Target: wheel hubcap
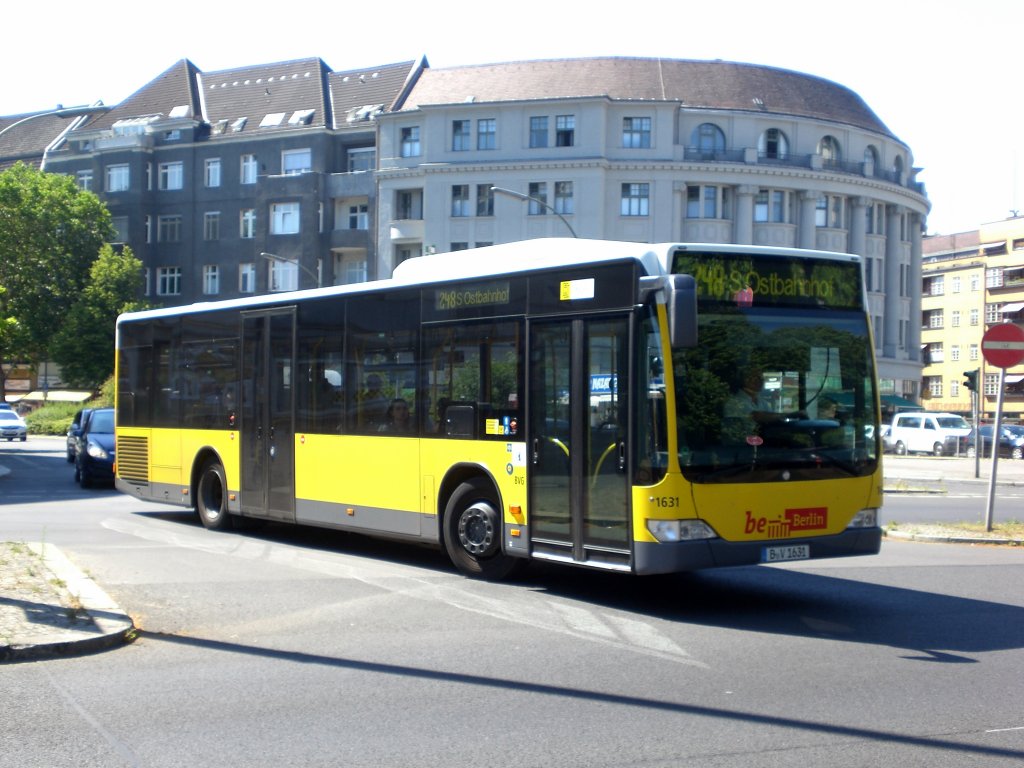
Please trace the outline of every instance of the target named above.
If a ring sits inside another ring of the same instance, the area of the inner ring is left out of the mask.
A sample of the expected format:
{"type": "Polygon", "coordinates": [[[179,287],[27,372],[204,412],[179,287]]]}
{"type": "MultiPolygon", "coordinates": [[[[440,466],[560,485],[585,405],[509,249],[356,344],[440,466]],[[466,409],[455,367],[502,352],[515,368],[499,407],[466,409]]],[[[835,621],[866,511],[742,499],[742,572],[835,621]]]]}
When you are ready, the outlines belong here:
{"type": "Polygon", "coordinates": [[[479,502],[466,509],[459,520],[458,533],[460,543],[466,551],[475,556],[486,556],[494,552],[498,540],[496,534],[498,528],[497,513],[489,504],[479,502]]]}

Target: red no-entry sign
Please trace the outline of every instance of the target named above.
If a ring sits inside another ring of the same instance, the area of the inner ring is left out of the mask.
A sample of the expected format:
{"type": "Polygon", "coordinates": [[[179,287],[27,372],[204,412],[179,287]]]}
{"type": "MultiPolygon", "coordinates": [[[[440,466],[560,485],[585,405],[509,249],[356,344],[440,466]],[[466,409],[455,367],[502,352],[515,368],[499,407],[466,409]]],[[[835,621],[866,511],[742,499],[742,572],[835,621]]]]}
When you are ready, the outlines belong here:
{"type": "Polygon", "coordinates": [[[1007,368],[1017,365],[1024,357],[1024,329],[1012,323],[1003,323],[991,326],[985,333],[982,340],[982,352],[987,362],[996,367],[1007,368]]]}

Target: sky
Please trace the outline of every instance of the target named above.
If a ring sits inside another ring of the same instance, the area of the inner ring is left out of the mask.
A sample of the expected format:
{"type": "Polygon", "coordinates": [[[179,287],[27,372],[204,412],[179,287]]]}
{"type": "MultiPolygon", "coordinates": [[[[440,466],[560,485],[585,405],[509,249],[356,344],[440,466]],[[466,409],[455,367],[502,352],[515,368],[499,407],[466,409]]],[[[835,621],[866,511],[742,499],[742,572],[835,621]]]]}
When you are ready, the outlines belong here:
{"type": "Polygon", "coordinates": [[[578,0],[472,3],[396,0],[377,6],[363,2],[213,3],[184,0],[168,5],[89,5],[76,0],[50,0],[46,4],[14,3],[4,5],[5,38],[0,50],[0,116],[97,102],[117,104],[183,58],[206,72],[318,56],[332,69],[345,70],[426,58],[433,68],[534,59],[615,56],[737,61],[789,69],[832,80],[855,91],[910,150],[933,207],[928,218],[928,233],[943,234],[972,230],[1024,210],[1024,100],[1016,91],[1022,72],[1017,39],[1024,17],[1024,4],[1016,0],[978,0],[966,5],[923,0],[859,0],[853,4],[797,0],[781,3],[746,0],[713,3],[655,0],[635,4],[578,0]]]}

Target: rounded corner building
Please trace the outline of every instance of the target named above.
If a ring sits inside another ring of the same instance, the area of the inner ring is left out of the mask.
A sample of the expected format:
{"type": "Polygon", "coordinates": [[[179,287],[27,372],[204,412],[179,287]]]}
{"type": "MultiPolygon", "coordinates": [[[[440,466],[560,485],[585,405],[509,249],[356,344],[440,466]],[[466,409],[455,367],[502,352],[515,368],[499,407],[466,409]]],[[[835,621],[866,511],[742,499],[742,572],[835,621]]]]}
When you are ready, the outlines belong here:
{"type": "Polygon", "coordinates": [[[930,205],[922,184],[916,181],[912,153],[854,91],[816,76],[764,66],[720,61],[603,57],[515,62],[420,70],[390,110],[379,113],[376,277],[386,277],[403,260],[421,255],[537,237],[568,236],[646,242],[711,242],[796,247],[855,253],[863,257],[883,394],[918,399],[920,382],[921,235],[930,205]]]}

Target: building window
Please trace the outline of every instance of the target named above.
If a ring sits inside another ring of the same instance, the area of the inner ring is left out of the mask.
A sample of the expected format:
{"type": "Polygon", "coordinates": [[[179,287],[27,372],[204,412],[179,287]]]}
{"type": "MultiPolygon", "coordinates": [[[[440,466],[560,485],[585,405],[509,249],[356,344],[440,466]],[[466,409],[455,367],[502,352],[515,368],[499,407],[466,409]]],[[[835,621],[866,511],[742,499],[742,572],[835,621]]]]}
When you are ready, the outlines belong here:
{"type": "Polygon", "coordinates": [[[941,309],[933,310],[928,313],[928,327],[932,329],[940,329],[944,327],[944,316],[942,308],[941,309]]]}
{"type": "Polygon", "coordinates": [[[110,165],[106,169],[106,190],[108,193],[128,191],[129,187],[129,166],[126,164],[110,165]]]}
{"type": "Polygon", "coordinates": [[[421,152],[420,139],[420,126],[409,126],[401,129],[401,157],[405,158],[416,157],[420,156],[421,152]]]}
{"type": "Polygon", "coordinates": [[[939,296],[944,295],[944,275],[937,275],[930,280],[929,291],[930,295],[935,296],[939,296]]]}
{"type": "Polygon", "coordinates": [[[398,190],[396,193],[396,218],[400,220],[422,220],[423,213],[422,198],[422,190],[398,190]]]}
{"type": "Polygon", "coordinates": [[[471,120],[454,120],[452,123],[452,151],[466,151],[470,150],[471,120]]]}
{"type": "Polygon", "coordinates": [[[826,135],[820,141],[817,148],[818,153],[822,158],[824,168],[835,167],[841,163],[842,159],[841,147],[837,139],[830,135],[826,135]]]}
{"type": "Polygon", "coordinates": [[[695,128],[691,136],[691,143],[703,158],[711,159],[718,153],[724,152],[726,147],[725,133],[717,125],[710,123],[703,123],[695,128]]]}
{"type": "Polygon", "coordinates": [[[865,213],[866,217],[866,234],[885,235],[885,204],[877,203],[866,207],[865,213]]]}
{"type": "Polygon", "coordinates": [[[731,218],[731,188],[726,186],[708,185],[687,187],[687,218],[722,219],[731,218]]]}
{"type": "Polygon", "coordinates": [[[941,376],[929,376],[928,381],[929,391],[932,397],[941,397],[943,392],[943,382],[941,376]]]}
{"type": "Polygon", "coordinates": [[[492,150],[496,149],[496,120],[495,118],[477,120],[477,150],[492,150]]]}
{"type": "Polygon", "coordinates": [[[957,276],[952,277],[952,293],[957,294],[961,293],[961,277],[957,276]]]}
{"type": "Polygon", "coordinates": [[[219,294],[219,266],[215,265],[204,265],[203,270],[203,291],[204,295],[215,295],[219,294]]]}
{"type": "Polygon", "coordinates": [[[755,194],[754,205],[754,221],[762,223],[788,223],[792,222],[791,213],[791,193],[783,190],[767,189],[761,189],[755,194]]]}
{"type": "Polygon", "coordinates": [[[476,186],[476,215],[479,217],[490,217],[494,215],[494,195],[491,184],[482,184],[476,186]]]}
{"type": "Polygon", "coordinates": [[[622,140],[622,146],[625,148],[651,148],[651,118],[647,117],[623,117],[622,140]]]}
{"type": "Polygon", "coordinates": [[[990,324],[998,323],[1002,322],[1002,305],[998,303],[987,303],[985,306],[985,323],[990,324]]]}
{"type": "Polygon", "coordinates": [[[157,234],[158,242],[162,242],[171,243],[180,241],[182,216],[178,215],[167,215],[165,216],[159,216],[157,221],[158,225],[157,234]]]}
{"type": "Polygon", "coordinates": [[[554,209],[556,213],[564,215],[574,214],[573,182],[569,181],[561,181],[554,184],[554,209]]]}
{"type": "Polygon", "coordinates": [[[240,184],[254,184],[257,182],[258,168],[256,154],[245,154],[241,156],[240,167],[240,184]]]}
{"type": "Polygon", "coordinates": [[[112,217],[111,222],[114,228],[114,238],[111,242],[123,243],[128,242],[129,236],[129,218],[125,216],[119,216],[117,217],[112,217]]]}
{"type": "Polygon", "coordinates": [[[296,202],[289,203],[277,203],[271,205],[271,235],[284,235],[297,234],[300,230],[300,204],[296,202]]]}
{"type": "Polygon", "coordinates": [[[815,221],[817,227],[830,228],[838,229],[843,227],[844,215],[845,198],[837,195],[822,195],[817,199],[815,221]]]}
{"type": "Polygon", "coordinates": [[[252,263],[242,263],[239,267],[239,293],[254,293],[256,289],[256,276],[255,265],[252,263]]]}
{"type": "Polygon", "coordinates": [[[286,150],[282,152],[282,175],[297,175],[312,172],[312,156],[311,149],[307,148],[292,150],[286,150]]]}
{"type": "Polygon", "coordinates": [[[468,242],[458,241],[460,242],[451,242],[449,252],[452,252],[468,250],[469,246],[468,242]]]}
{"type": "Polygon", "coordinates": [[[165,296],[176,295],[180,295],[181,291],[181,267],[158,267],[157,272],[157,295],[165,296]]]}
{"type": "Polygon", "coordinates": [[[90,191],[92,186],[93,178],[93,171],[90,169],[78,171],[76,175],[76,184],[79,189],[85,191],[90,191]]]}
{"type": "Polygon", "coordinates": [[[958,362],[960,359],[960,345],[951,345],[951,362],[958,362]]]}
{"type": "Polygon", "coordinates": [[[240,214],[240,229],[239,236],[243,239],[251,239],[255,237],[256,214],[255,209],[243,209],[240,214]]]}
{"type": "Polygon", "coordinates": [[[269,260],[269,288],[271,292],[293,291],[298,289],[298,262],[275,260],[269,260]]]}
{"type": "Polygon", "coordinates": [[[206,212],[204,215],[204,241],[215,241],[220,239],[220,212],[206,212]]]}
{"type": "Polygon", "coordinates": [[[546,182],[534,182],[529,184],[528,189],[528,196],[531,198],[528,203],[528,215],[542,215],[548,212],[547,203],[547,186],[546,182]]]}
{"type": "Polygon", "coordinates": [[[1003,286],[1003,268],[988,268],[986,271],[986,288],[999,288],[1003,286]]]}
{"type": "Polygon", "coordinates": [[[979,358],[979,346],[976,344],[970,344],[969,349],[969,361],[977,361],[979,358]]]}
{"type": "Polygon", "coordinates": [[[180,162],[159,163],[158,170],[158,188],[161,190],[178,190],[182,189],[183,183],[183,164],[180,162]]]}
{"type": "Polygon", "coordinates": [[[345,262],[344,273],[344,278],[345,284],[361,283],[367,281],[367,261],[364,259],[352,259],[345,262]]]}
{"type": "Polygon", "coordinates": [[[548,146],[548,116],[535,116],[530,118],[529,148],[544,148],[548,146]]]}
{"type": "Polygon", "coordinates": [[[451,217],[467,217],[471,215],[469,185],[465,184],[462,185],[453,185],[451,189],[451,217]]]}
{"type": "Polygon", "coordinates": [[[1000,375],[996,374],[986,373],[984,377],[984,396],[997,396],[999,391],[999,383],[1000,375]]]}
{"type": "Polygon", "coordinates": [[[758,156],[766,159],[785,160],[788,156],[788,139],[782,131],[776,128],[770,128],[760,135],[758,145],[758,156]]]}
{"type": "Polygon", "coordinates": [[[348,206],[348,230],[369,230],[368,213],[368,204],[357,204],[348,206]]]}
{"type": "Polygon", "coordinates": [[[649,216],[649,183],[624,183],[621,187],[621,216],[649,216]]]}
{"type": "Polygon", "coordinates": [[[975,308],[969,311],[969,326],[979,326],[979,310],[975,308]]]}
{"type": "Polygon", "coordinates": [[[373,170],[376,164],[376,152],[375,148],[360,148],[347,150],[347,168],[348,172],[361,172],[373,170]]]}
{"type": "Polygon", "coordinates": [[[575,143],[575,115],[561,115],[556,117],[556,131],[555,135],[556,139],[555,145],[558,147],[572,147],[575,143]]]}
{"type": "Polygon", "coordinates": [[[204,185],[208,188],[221,187],[221,162],[220,158],[208,158],[204,160],[204,185]]]}
{"type": "Polygon", "coordinates": [[[951,321],[951,327],[955,328],[959,328],[961,324],[961,310],[952,310],[951,321]]]}

